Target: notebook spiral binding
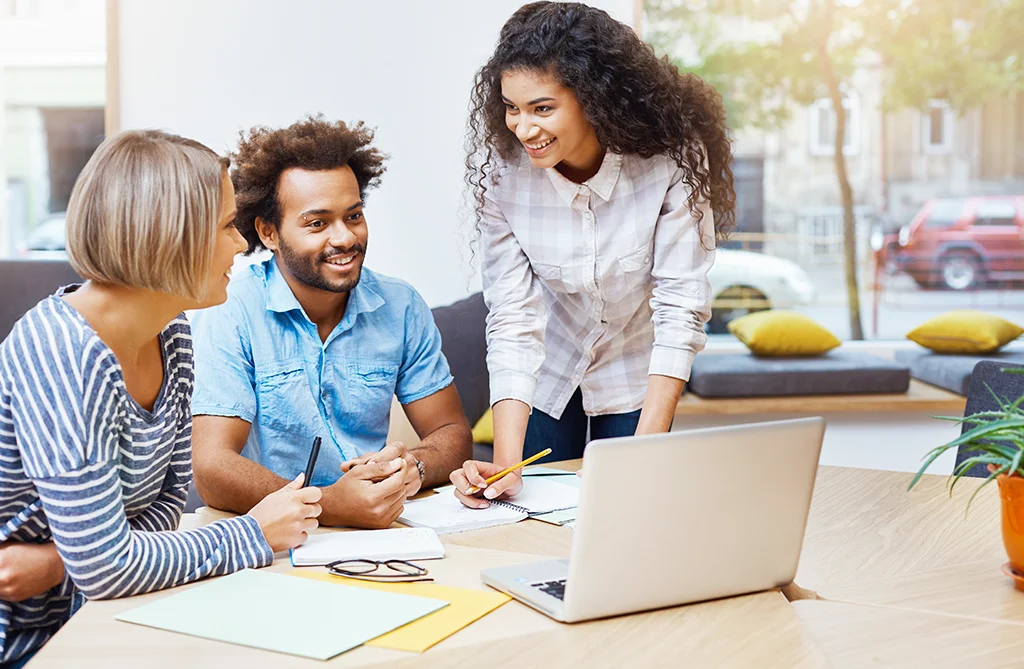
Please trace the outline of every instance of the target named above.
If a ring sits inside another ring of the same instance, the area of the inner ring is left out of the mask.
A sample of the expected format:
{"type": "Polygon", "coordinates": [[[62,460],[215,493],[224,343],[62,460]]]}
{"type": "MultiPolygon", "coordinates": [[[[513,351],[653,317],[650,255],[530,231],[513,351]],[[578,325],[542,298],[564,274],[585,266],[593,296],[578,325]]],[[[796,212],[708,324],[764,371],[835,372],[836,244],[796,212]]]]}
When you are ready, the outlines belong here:
{"type": "Polygon", "coordinates": [[[491,503],[525,514],[529,516],[532,513],[527,508],[517,505],[505,500],[492,500],[491,503]]]}

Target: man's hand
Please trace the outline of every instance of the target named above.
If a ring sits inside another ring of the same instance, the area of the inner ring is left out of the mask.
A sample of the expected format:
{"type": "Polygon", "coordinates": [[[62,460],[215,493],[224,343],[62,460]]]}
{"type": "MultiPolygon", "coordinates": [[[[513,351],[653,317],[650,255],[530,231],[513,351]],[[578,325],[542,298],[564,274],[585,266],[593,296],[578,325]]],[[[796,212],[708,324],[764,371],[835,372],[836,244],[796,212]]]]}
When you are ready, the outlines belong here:
{"type": "MultiPolygon", "coordinates": [[[[388,461],[343,465],[343,476],[333,485],[323,488],[321,524],[325,525],[377,529],[387,528],[401,515],[406,497],[406,482],[410,475],[410,465],[403,457],[396,457],[388,461]]],[[[411,471],[418,481],[418,472],[413,464],[411,471]]]]}
{"type": "Polygon", "coordinates": [[[452,472],[450,479],[456,488],[455,495],[466,507],[480,509],[489,507],[489,500],[501,498],[507,498],[519,493],[523,487],[521,468],[506,475],[488,487],[485,480],[505,469],[502,465],[486,462],[469,460],[464,463],[463,468],[452,472]],[[466,494],[472,486],[482,489],[473,495],[466,494]]]}
{"type": "Polygon", "coordinates": [[[34,544],[12,541],[8,541],[0,544],[0,599],[10,602],[19,602],[44,593],[60,584],[64,577],[64,565],[53,543],[34,544]]]}
{"type": "Polygon", "coordinates": [[[419,491],[422,483],[416,463],[417,459],[403,443],[395,441],[388,444],[381,451],[364,455],[342,463],[341,470],[344,474],[351,470],[354,466],[367,464],[372,462],[383,463],[399,458],[403,459],[408,465],[404,481],[406,497],[412,497],[419,491]]]}

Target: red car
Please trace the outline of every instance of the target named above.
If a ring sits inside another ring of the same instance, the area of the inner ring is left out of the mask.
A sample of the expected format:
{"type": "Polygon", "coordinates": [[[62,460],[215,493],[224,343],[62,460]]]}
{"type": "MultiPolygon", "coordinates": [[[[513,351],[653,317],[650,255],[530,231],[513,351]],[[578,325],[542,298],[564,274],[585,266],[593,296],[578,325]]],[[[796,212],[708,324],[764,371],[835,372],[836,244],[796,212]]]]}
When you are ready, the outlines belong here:
{"type": "Polygon", "coordinates": [[[961,291],[991,285],[1024,281],[1024,196],[977,196],[973,197],[932,199],[925,203],[909,224],[900,230],[896,244],[886,245],[892,269],[907,273],[922,287],[931,288],[935,287],[961,291]]]}

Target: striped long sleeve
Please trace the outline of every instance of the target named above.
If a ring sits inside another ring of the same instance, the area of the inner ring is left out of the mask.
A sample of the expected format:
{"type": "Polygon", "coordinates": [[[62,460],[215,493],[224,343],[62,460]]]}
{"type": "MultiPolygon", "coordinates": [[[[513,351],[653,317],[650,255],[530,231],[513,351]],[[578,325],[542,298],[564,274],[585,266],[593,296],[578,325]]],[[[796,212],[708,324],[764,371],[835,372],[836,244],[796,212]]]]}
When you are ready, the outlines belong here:
{"type": "Polygon", "coordinates": [[[174,445],[167,472],[158,497],[138,514],[129,519],[132,529],[151,532],[176,530],[178,526],[187,500],[189,486],[192,480],[191,413],[186,407],[185,414],[179,421],[179,428],[174,440],[174,445]]]}
{"type": "Polygon", "coordinates": [[[222,521],[188,532],[142,532],[132,530],[124,513],[117,467],[111,463],[104,462],[46,478],[35,479],[56,546],[63,559],[66,571],[79,589],[90,599],[105,599],[141,594],[193,581],[207,576],[228,573],[244,568],[267,566],[274,558],[256,521],[247,516],[222,521]]]}
{"type": "Polygon", "coordinates": [[[225,520],[188,532],[172,532],[179,521],[191,475],[191,338],[184,318],[174,321],[160,336],[165,365],[164,383],[151,413],[140,406],[127,394],[119,364],[111,351],[80,316],[59,297],[46,300],[22,319],[0,353],[0,373],[6,375],[11,417],[9,425],[25,475],[37,494],[49,537],[55,543],[71,580],[88,598],[105,599],[139,594],[245,568],[269,565],[274,557],[255,519],[247,516],[225,520]]]}

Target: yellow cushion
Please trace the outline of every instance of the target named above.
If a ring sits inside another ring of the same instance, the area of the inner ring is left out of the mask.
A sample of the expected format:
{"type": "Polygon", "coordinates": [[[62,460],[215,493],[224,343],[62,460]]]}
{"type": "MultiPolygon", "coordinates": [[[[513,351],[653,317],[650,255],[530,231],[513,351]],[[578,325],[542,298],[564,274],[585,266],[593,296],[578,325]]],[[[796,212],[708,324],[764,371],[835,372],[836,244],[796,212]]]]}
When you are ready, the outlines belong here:
{"type": "Polygon", "coordinates": [[[491,409],[488,409],[473,428],[472,433],[473,443],[484,444],[493,444],[494,438],[493,413],[491,409]]]}
{"type": "Polygon", "coordinates": [[[727,329],[749,348],[757,356],[779,357],[820,355],[842,344],[833,334],[810,318],[804,315],[787,311],[767,310],[749,314],[731,321],[727,329]]]}
{"type": "Polygon", "coordinates": [[[909,332],[905,337],[938,353],[984,354],[994,352],[1020,336],[1024,331],[1021,327],[997,316],[974,310],[959,310],[945,313],[931,319],[909,332]]]}

